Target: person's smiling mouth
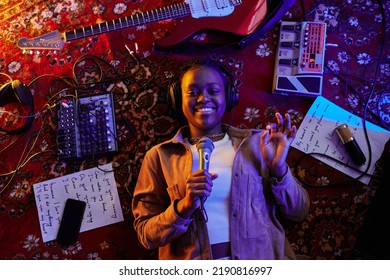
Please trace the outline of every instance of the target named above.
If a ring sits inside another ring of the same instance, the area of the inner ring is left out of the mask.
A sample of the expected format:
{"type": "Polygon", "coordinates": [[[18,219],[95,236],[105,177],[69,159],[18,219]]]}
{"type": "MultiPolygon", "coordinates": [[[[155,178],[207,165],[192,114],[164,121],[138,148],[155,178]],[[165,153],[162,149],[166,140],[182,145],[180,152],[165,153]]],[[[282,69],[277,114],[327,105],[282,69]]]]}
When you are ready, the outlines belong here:
{"type": "Polygon", "coordinates": [[[215,111],[215,108],[213,107],[198,107],[200,108],[195,108],[195,111],[201,113],[206,113],[215,111]]]}

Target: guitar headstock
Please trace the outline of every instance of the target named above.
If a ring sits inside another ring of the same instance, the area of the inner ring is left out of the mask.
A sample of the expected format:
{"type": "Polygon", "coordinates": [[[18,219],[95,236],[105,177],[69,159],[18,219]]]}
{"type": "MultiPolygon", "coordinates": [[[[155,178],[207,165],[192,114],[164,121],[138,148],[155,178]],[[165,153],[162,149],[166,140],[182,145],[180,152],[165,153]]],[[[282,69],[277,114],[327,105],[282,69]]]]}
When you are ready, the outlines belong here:
{"type": "Polygon", "coordinates": [[[30,39],[24,38],[19,39],[18,43],[17,41],[17,46],[24,51],[29,50],[61,50],[64,46],[65,42],[65,38],[64,34],[59,32],[60,31],[54,31],[44,35],[30,39]]]}

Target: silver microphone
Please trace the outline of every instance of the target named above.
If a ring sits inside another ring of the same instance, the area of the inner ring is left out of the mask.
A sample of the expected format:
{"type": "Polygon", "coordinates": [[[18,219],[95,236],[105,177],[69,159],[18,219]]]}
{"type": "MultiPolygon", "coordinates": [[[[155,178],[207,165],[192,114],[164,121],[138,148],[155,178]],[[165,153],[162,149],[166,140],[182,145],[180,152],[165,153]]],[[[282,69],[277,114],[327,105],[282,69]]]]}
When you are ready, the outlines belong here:
{"type": "MultiPolygon", "coordinates": [[[[202,137],[198,142],[196,145],[197,151],[198,149],[199,159],[199,169],[202,170],[209,170],[209,166],[210,158],[212,152],[214,148],[214,146],[213,142],[210,138],[206,137],[202,137]]],[[[200,202],[200,208],[202,211],[203,207],[203,199],[201,199],[200,202]]]]}

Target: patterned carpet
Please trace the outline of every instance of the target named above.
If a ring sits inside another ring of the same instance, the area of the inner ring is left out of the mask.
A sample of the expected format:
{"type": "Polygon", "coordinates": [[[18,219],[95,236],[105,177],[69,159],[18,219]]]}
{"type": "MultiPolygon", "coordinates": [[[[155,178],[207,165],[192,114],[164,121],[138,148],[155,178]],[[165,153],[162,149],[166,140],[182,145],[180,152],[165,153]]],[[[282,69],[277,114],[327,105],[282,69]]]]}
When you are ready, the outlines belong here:
{"type": "MultiPolygon", "coordinates": [[[[156,255],[140,246],[132,226],[131,195],[144,154],[152,146],[172,136],[180,124],[167,102],[167,90],[170,80],[182,60],[198,56],[211,56],[232,69],[239,94],[239,102],[226,117],[226,122],[242,127],[263,128],[272,121],[275,111],[292,114],[294,124],[299,126],[314,99],[306,97],[271,95],[277,42],[279,32],[277,24],[263,34],[256,34],[249,43],[241,48],[231,42],[231,38],[240,38],[231,34],[218,46],[209,47],[215,33],[181,34],[183,41],[190,35],[190,42],[197,44],[191,51],[156,51],[155,43],[173,33],[182,22],[178,19],[157,21],[73,40],[64,44],[62,50],[23,50],[17,46],[21,38],[31,39],[54,31],[67,32],[120,18],[131,17],[136,12],[146,12],[182,2],[178,1],[136,0],[132,1],[54,0],[28,1],[0,1],[0,73],[0,85],[9,82],[8,76],[24,83],[30,88],[34,101],[35,121],[27,132],[15,135],[0,134],[0,259],[155,259],[156,255]],[[33,184],[97,166],[112,161],[124,221],[81,233],[77,245],[63,248],[54,241],[43,243],[33,191],[33,184]],[[111,91],[114,97],[119,152],[112,155],[91,159],[59,161],[56,139],[57,131],[57,108],[63,92],[82,95],[111,91]]],[[[318,21],[327,23],[327,41],[330,45],[326,50],[323,96],[341,107],[386,129],[390,129],[390,96],[389,92],[390,72],[389,50],[390,1],[331,0],[317,1],[296,1],[283,19],[291,21],[318,21]],[[366,113],[364,105],[369,101],[366,113]]],[[[389,154],[389,148],[377,165],[376,175],[369,184],[364,184],[295,149],[291,149],[288,161],[295,174],[306,185],[311,197],[311,212],[301,224],[286,224],[287,235],[297,254],[310,259],[339,259],[376,258],[375,252],[368,253],[355,246],[376,192],[382,183],[383,161],[389,154]]],[[[17,119],[4,112],[21,106],[17,102],[0,106],[1,127],[18,127],[17,119]]],[[[250,7],[257,2],[248,0],[243,7],[250,7]]],[[[25,110],[14,110],[24,116],[25,110]]]]}

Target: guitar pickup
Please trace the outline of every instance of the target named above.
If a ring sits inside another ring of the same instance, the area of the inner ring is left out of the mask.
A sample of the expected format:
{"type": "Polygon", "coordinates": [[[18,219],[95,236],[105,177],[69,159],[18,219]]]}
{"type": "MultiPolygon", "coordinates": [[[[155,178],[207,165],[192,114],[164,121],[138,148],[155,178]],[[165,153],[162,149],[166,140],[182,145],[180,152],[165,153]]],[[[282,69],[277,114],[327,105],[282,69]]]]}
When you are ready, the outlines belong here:
{"type": "Polygon", "coordinates": [[[184,1],[189,5],[192,17],[195,18],[207,17],[214,16],[218,17],[230,15],[233,12],[234,8],[234,4],[231,4],[230,1],[224,0],[215,1],[205,0],[199,1],[189,0],[184,1]]]}

